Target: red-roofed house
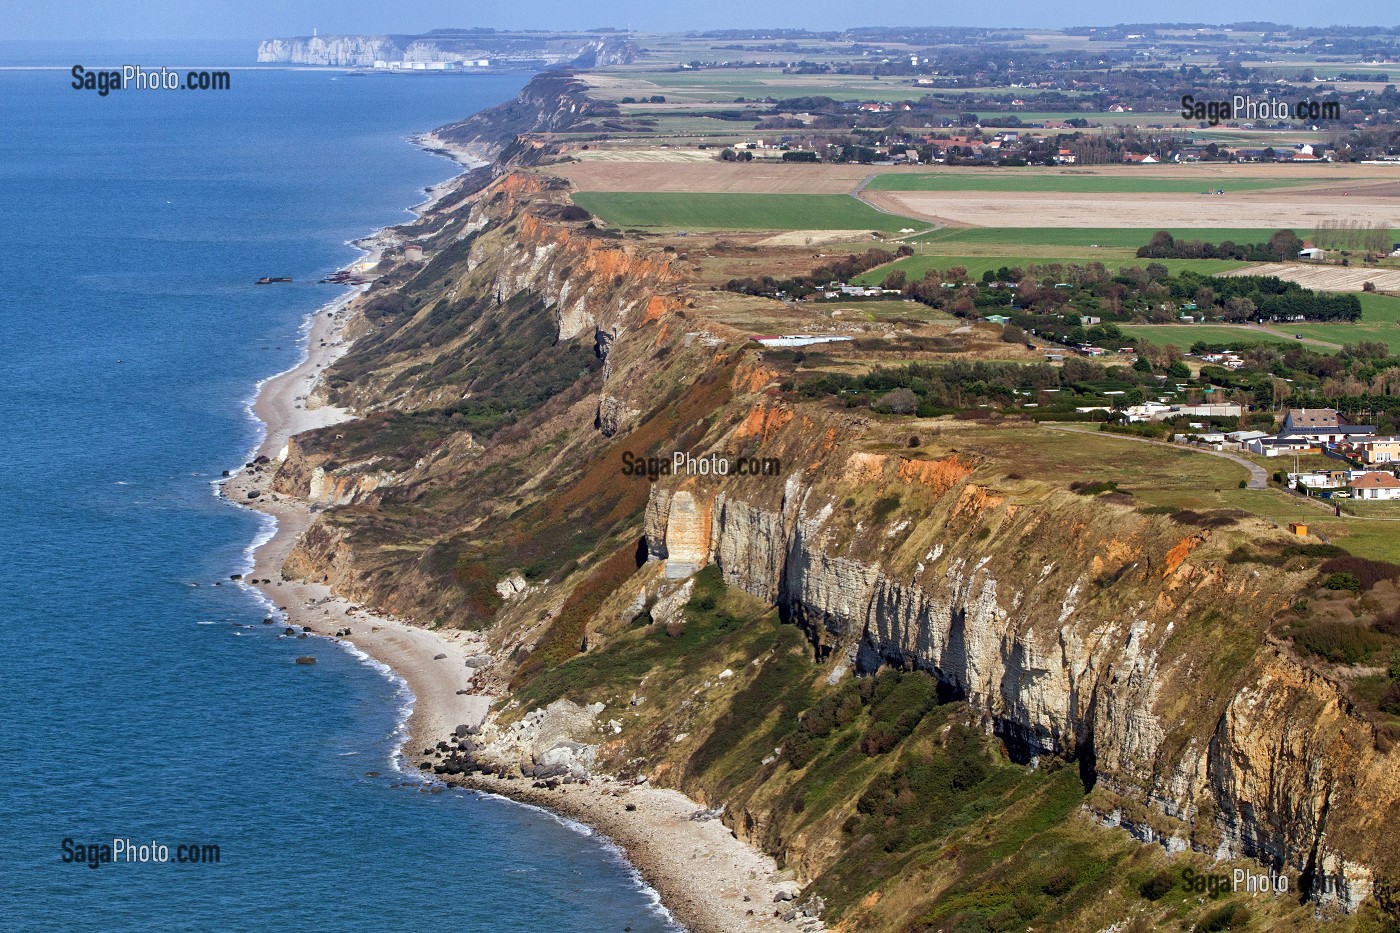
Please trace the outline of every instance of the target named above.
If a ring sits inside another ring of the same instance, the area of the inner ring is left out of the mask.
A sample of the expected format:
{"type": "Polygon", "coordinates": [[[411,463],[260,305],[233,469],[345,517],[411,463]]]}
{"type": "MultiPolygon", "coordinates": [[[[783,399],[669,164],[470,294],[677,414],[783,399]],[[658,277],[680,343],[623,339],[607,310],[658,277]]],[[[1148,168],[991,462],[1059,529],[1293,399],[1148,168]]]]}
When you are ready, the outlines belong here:
{"type": "Polygon", "coordinates": [[[1354,497],[1369,500],[1391,500],[1400,498],[1400,480],[1390,473],[1386,472],[1370,472],[1359,476],[1350,483],[1349,487],[1354,497]]]}

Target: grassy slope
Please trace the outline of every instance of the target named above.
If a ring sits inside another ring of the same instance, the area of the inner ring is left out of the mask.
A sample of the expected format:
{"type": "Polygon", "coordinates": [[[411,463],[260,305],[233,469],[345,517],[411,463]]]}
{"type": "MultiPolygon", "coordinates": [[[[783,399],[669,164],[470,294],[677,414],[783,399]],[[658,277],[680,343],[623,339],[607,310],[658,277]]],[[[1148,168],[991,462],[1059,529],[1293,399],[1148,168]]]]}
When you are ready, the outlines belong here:
{"type": "Polygon", "coordinates": [[[739,230],[855,230],[864,229],[893,233],[905,228],[923,229],[925,222],[880,212],[848,195],[624,192],[581,192],[574,195],[575,202],[611,224],[628,228],[739,230]]]}

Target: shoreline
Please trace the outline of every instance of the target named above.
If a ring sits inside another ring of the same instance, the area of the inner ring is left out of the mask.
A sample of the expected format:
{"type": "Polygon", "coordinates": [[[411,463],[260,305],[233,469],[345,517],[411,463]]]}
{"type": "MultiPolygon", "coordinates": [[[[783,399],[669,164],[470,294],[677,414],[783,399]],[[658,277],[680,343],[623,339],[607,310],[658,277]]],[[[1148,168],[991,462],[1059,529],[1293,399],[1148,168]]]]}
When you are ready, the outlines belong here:
{"type": "MultiPolygon", "coordinates": [[[[350,307],[363,285],[308,314],[303,357],[296,365],[259,383],[248,411],[262,426],[263,435],[243,466],[218,482],[217,494],[232,504],[268,515],[276,522],[269,535],[258,534],[242,582],[270,605],[275,623],[340,642],[386,668],[389,676],[403,681],[410,695],[410,711],[390,765],[407,775],[443,781],[416,768],[423,752],[452,737],[459,727],[478,727],[486,720],[494,697],[473,693],[471,658],[489,651],[482,633],[432,630],[370,611],[332,594],[325,584],[284,580],[281,567],[315,516],[307,502],[274,493],[269,484],[292,435],[354,418],[352,411],[313,404],[321,373],[349,349],[350,307]]],[[[617,846],[673,922],[695,933],[821,929],[820,922],[782,923],[777,915],[790,911],[798,885],[765,854],[743,842],[718,819],[693,819],[703,807],[677,791],[625,784],[597,775],[589,783],[537,789],[529,780],[473,775],[449,777],[449,783],[542,809],[583,824],[617,846]]],[[[416,146],[454,159],[468,171],[484,165],[475,153],[445,147],[430,133],[411,137],[416,146]]],[[[464,171],[427,189],[428,200],[410,209],[420,214],[456,191],[464,171]]],[[[385,239],[387,227],[352,243],[372,254],[385,239]]]]}

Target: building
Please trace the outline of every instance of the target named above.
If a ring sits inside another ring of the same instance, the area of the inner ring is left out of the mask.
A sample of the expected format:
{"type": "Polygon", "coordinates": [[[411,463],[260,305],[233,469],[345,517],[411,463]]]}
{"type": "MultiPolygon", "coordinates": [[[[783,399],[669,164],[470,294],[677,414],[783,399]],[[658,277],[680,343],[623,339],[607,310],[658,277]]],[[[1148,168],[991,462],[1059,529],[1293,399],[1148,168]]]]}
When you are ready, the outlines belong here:
{"type": "Polygon", "coordinates": [[[1298,258],[1306,260],[1321,260],[1326,258],[1326,251],[1315,247],[1308,247],[1299,251],[1298,258]]]}
{"type": "Polygon", "coordinates": [[[1374,438],[1377,428],[1373,425],[1354,425],[1347,423],[1345,418],[1332,409],[1293,409],[1287,413],[1283,429],[1279,433],[1279,437],[1302,438],[1321,444],[1338,444],[1346,442],[1354,443],[1374,438]]]}
{"type": "Polygon", "coordinates": [[[414,263],[422,263],[424,260],[424,254],[421,245],[411,244],[404,247],[404,257],[406,261],[414,263]]]}
{"type": "Polygon", "coordinates": [[[1369,465],[1395,463],[1400,462],[1400,437],[1379,437],[1370,439],[1360,440],[1346,446],[1345,452],[1369,465]]]}
{"type": "Polygon", "coordinates": [[[1269,435],[1247,442],[1246,448],[1249,452],[1268,457],[1312,453],[1317,451],[1317,443],[1304,437],[1294,437],[1269,435]]]}
{"type": "Polygon", "coordinates": [[[1348,486],[1354,498],[1368,500],[1389,500],[1400,499],[1400,481],[1394,474],[1386,472],[1368,472],[1354,479],[1348,486]]]}

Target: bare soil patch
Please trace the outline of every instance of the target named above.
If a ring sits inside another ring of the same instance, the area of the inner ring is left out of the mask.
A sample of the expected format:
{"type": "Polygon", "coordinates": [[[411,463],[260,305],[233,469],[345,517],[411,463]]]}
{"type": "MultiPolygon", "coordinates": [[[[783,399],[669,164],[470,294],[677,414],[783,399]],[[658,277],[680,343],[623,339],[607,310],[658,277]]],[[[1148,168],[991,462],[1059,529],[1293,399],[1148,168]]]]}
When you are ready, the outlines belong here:
{"type": "Polygon", "coordinates": [[[1068,195],[1039,192],[935,192],[865,191],[861,196],[870,204],[893,213],[946,223],[1003,227],[1045,227],[1278,228],[1289,227],[1309,229],[1329,220],[1379,224],[1391,227],[1400,225],[1400,198],[1385,196],[1337,196],[1326,189],[1250,192],[1222,195],[1197,195],[1118,193],[1068,195]]]}
{"type": "Polygon", "coordinates": [[[1251,266],[1220,274],[1224,276],[1253,275],[1266,275],[1297,283],[1308,289],[1347,292],[1362,292],[1365,282],[1373,282],[1379,291],[1400,291],[1400,269],[1373,269],[1299,263],[1274,263],[1251,266]]]}

